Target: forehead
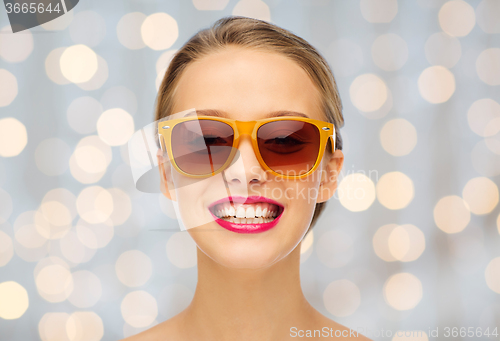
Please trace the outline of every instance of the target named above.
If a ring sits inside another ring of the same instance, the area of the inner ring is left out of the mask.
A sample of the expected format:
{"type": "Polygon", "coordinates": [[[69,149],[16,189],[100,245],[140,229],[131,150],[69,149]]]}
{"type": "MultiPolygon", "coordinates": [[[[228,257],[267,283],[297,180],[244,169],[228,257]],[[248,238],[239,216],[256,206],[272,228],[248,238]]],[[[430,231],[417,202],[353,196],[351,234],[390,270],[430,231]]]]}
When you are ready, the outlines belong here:
{"type": "Polygon", "coordinates": [[[269,113],[281,111],[302,113],[311,118],[323,120],[324,116],[321,110],[320,93],[306,72],[294,61],[276,52],[266,51],[246,48],[228,47],[208,55],[188,65],[180,77],[174,97],[175,101],[173,109],[173,114],[190,108],[219,110],[226,113],[232,118],[242,120],[253,120],[267,117],[269,113]]]}

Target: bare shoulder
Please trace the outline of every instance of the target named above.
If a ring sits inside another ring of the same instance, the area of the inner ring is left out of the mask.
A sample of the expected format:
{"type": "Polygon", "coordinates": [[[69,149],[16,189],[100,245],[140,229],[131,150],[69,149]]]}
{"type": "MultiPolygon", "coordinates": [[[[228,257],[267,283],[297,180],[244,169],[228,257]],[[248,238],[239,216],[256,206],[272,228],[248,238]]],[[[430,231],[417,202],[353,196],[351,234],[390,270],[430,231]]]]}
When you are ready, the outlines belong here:
{"type": "Polygon", "coordinates": [[[183,339],[181,335],[179,326],[178,315],[177,315],[172,318],[156,325],[144,331],[132,336],[119,340],[120,341],[182,341],[183,339]]]}

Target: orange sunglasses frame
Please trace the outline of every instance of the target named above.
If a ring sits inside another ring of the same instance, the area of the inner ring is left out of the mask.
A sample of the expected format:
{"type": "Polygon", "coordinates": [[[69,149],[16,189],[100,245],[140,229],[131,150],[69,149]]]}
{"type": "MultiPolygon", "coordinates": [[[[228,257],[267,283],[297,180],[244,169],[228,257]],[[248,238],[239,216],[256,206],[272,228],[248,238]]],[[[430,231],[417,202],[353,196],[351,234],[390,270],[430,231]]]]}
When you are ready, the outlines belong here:
{"type": "Polygon", "coordinates": [[[335,128],[333,123],[301,117],[291,116],[283,116],[251,121],[241,121],[218,117],[209,116],[203,117],[189,117],[160,121],[158,123],[158,137],[160,146],[163,152],[166,150],[175,169],[182,175],[193,178],[205,178],[216,175],[226,169],[232,162],[239,144],[241,136],[248,135],[251,137],[253,150],[262,168],[277,176],[287,179],[298,179],[305,178],[317,169],[324,154],[328,138],[332,140],[333,151],[335,151],[335,128]],[[260,127],[267,123],[278,121],[298,121],[312,124],[317,127],[320,134],[320,143],[318,155],[314,165],[308,172],[298,175],[286,175],[278,173],[271,169],[264,161],[260,153],[257,140],[257,132],[260,127]],[[200,175],[194,175],[183,171],[177,164],[173,156],[171,139],[173,129],[177,124],[193,120],[209,120],[222,122],[228,125],[233,129],[234,135],[232,150],[226,162],[219,169],[214,170],[212,164],[212,172],[200,175]],[[163,143],[166,141],[170,143],[163,143]],[[163,137],[163,140],[159,137],[163,137]]]}

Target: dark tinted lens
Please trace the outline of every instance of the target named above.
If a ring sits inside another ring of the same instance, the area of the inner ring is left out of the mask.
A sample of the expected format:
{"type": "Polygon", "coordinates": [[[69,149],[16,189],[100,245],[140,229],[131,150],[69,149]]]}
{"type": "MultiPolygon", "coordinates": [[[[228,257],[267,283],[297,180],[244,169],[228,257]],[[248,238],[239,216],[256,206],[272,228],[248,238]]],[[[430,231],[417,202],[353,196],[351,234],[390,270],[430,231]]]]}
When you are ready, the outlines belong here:
{"type": "Polygon", "coordinates": [[[172,134],[172,144],[173,156],[176,163],[181,170],[189,174],[196,175],[206,175],[217,171],[227,160],[230,155],[233,146],[234,134],[232,127],[225,123],[217,121],[207,120],[194,120],[177,124],[173,129],[172,134]]]}
{"type": "Polygon", "coordinates": [[[285,120],[266,123],[258,129],[257,136],[259,150],[264,161],[272,170],[278,173],[291,176],[303,174],[309,171],[313,167],[318,156],[320,144],[320,134],[318,129],[315,125],[305,122],[289,120],[285,120]]]}

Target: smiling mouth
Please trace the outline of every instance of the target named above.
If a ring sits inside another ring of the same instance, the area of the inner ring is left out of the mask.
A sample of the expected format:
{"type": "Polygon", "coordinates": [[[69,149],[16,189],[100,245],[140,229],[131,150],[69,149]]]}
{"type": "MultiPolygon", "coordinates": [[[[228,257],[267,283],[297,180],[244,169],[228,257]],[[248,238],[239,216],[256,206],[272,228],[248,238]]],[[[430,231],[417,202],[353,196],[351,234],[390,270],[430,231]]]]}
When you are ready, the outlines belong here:
{"type": "Polygon", "coordinates": [[[250,204],[241,204],[225,202],[213,206],[210,209],[213,215],[220,219],[237,224],[258,224],[269,223],[275,220],[283,212],[283,208],[275,204],[263,202],[258,202],[250,204]]]}

